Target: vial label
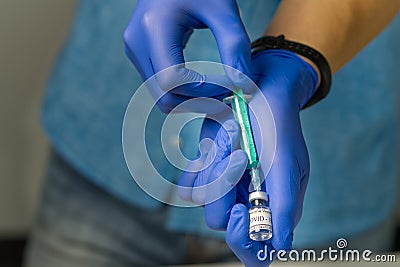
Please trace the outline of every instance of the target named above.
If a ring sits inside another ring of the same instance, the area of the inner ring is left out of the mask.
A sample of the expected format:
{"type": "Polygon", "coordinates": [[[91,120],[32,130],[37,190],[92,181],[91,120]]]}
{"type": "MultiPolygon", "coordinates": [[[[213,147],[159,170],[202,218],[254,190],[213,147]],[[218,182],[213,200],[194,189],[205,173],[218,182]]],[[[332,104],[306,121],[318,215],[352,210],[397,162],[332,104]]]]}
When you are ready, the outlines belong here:
{"type": "Polygon", "coordinates": [[[249,211],[250,219],[249,232],[254,232],[252,231],[258,232],[262,230],[270,230],[272,229],[272,225],[271,216],[269,209],[264,207],[254,207],[250,210],[249,211]]]}

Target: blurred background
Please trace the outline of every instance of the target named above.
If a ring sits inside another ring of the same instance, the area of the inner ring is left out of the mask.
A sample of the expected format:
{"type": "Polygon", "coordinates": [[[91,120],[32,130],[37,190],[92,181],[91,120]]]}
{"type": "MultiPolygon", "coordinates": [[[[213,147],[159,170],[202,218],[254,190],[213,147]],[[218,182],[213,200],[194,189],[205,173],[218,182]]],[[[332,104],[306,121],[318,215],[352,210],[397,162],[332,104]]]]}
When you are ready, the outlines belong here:
{"type": "Polygon", "coordinates": [[[33,219],[38,199],[41,182],[46,163],[48,145],[41,129],[38,117],[39,108],[45,84],[55,56],[67,34],[72,18],[76,1],[72,0],[65,1],[61,0],[1,0],[0,5],[0,117],[1,125],[0,142],[0,266],[12,266],[13,261],[19,263],[20,255],[28,231],[33,219]]]}
{"type": "MultiPolygon", "coordinates": [[[[0,144],[0,266],[19,266],[21,255],[30,226],[33,220],[38,200],[42,178],[44,173],[49,146],[41,129],[38,117],[41,98],[52,64],[57,52],[65,39],[74,13],[75,0],[37,0],[33,1],[23,0],[1,0],[0,5],[0,120],[1,121],[0,144]]],[[[397,251],[400,248],[398,235],[397,251]]]]}

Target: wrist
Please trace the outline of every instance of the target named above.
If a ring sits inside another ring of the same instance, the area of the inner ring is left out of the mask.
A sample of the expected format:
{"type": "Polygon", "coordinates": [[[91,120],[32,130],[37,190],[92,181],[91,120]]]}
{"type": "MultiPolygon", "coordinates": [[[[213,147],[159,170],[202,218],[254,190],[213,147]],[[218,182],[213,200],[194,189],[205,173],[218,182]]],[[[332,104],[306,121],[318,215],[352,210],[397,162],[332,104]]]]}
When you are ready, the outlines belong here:
{"type": "Polygon", "coordinates": [[[317,90],[320,84],[321,78],[321,74],[317,66],[314,62],[307,58],[301,55],[296,53],[297,57],[298,56],[304,61],[312,67],[312,68],[315,72],[317,76],[317,90]]]}
{"type": "Polygon", "coordinates": [[[272,36],[265,36],[258,39],[252,43],[252,53],[254,54],[262,51],[274,49],[284,50],[292,52],[304,58],[308,59],[308,64],[307,61],[301,60],[308,66],[313,69],[317,76],[317,89],[315,92],[303,106],[301,106],[302,109],[306,108],[318,102],[325,97],[329,92],[331,84],[331,77],[332,75],[330,67],[325,57],[318,51],[307,45],[301,43],[290,41],[285,39],[284,35],[280,35],[276,37],[272,36]],[[309,63],[311,60],[312,64],[309,63]]]}
{"type": "Polygon", "coordinates": [[[290,106],[296,106],[296,109],[301,108],[306,104],[316,91],[318,83],[318,78],[317,71],[308,63],[295,53],[290,51],[279,49],[271,49],[257,52],[252,54],[252,69],[254,80],[260,82],[262,92],[267,88],[271,88],[265,91],[266,92],[275,96],[272,98],[279,102],[281,106],[286,106],[285,102],[290,106]]]}

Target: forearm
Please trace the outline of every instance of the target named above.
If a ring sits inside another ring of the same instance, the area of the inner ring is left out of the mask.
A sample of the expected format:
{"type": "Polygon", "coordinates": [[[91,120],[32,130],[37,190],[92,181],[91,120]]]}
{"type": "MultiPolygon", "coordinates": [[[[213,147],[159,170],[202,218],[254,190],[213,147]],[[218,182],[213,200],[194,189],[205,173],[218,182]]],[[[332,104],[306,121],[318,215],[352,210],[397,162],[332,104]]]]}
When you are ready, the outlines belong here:
{"type": "Polygon", "coordinates": [[[275,35],[284,34],[287,39],[303,43],[308,45],[320,51],[327,59],[334,73],[354,57],[357,53],[387,26],[400,9],[400,0],[293,0],[283,0],[278,9],[271,23],[267,29],[264,35],[275,35]]]}

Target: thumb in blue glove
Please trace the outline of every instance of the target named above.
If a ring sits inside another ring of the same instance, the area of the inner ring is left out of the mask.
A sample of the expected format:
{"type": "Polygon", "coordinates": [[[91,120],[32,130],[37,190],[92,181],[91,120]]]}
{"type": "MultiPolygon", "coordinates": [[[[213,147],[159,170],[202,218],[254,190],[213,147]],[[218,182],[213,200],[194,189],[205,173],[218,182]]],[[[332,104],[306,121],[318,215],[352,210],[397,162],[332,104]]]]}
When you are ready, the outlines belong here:
{"type": "Polygon", "coordinates": [[[205,206],[205,218],[208,226],[213,229],[218,230],[225,230],[227,226],[230,212],[230,210],[239,199],[245,203],[248,192],[249,179],[241,179],[247,166],[248,161],[247,156],[243,150],[239,149],[239,141],[240,133],[238,124],[233,120],[226,120],[220,128],[218,121],[217,122],[208,118],[204,122],[204,126],[208,131],[202,131],[203,143],[206,138],[215,139],[210,144],[206,153],[202,153],[198,160],[192,162],[187,169],[182,175],[179,182],[180,187],[178,191],[181,198],[205,206]]]}

